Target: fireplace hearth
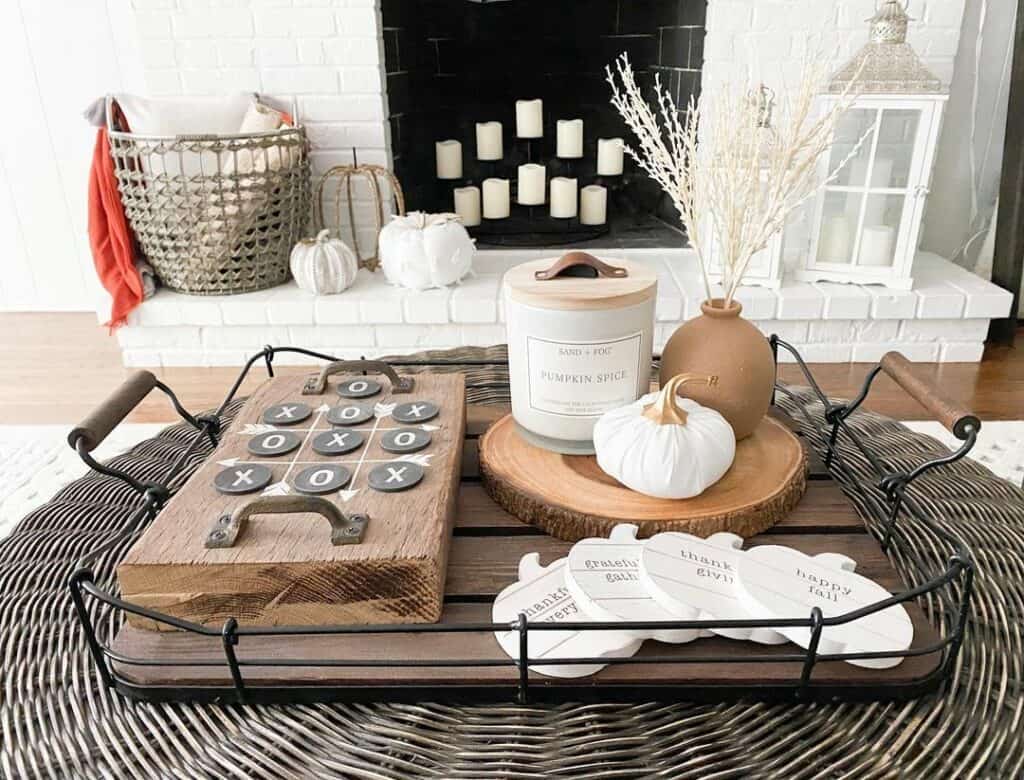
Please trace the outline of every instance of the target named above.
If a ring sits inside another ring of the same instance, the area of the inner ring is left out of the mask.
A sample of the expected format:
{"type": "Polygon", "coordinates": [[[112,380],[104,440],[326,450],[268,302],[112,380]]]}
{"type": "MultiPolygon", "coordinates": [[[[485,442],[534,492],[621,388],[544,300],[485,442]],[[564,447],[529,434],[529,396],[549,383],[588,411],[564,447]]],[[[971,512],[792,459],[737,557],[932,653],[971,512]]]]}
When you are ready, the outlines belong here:
{"type": "Polygon", "coordinates": [[[481,245],[548,246],[580,243],[595,247],[680,247],[685,240],[671,202],[627,157],[621,175],[597,175],[597,147],[599,138],[632,138],[609,102],[610,93],[603,70],[621,53],[627,53],[638,72],[651,83],[656,72],[682,107],[699,91],[706,10],[706,0],[484,0],[382,0],[382,15],[391,143],[395,169],[405,191],[409,210],[454,211],[454,188],[481,185],[486,178],[509,179],[511,207],[508,218],[484,220],[470,230],[481,245]],[[607,190],[607,218],[603,225],[581,225],[580,217],[556,219],[550,215],[550,181],[557,176],[575,179],[578,194],[587,185],[600,185],[607,190]],[[545,168],[545,203],[531,206],[518,204],[517,167],[530,161],[545,168]],[[556,157],[556,122],[561,119],[583,119],[583,157],[575,160],[556,157]],[[543,137],[529,141],[516,137],[516,100],[543,100],[543,137]],[[495,121],[502,123],[502,159],[489,161],[477,160],[476,123],[495,121]],[[462,144],[462,171],[458,178],[438,179],[434,142],[455,139],[462,144]]]}

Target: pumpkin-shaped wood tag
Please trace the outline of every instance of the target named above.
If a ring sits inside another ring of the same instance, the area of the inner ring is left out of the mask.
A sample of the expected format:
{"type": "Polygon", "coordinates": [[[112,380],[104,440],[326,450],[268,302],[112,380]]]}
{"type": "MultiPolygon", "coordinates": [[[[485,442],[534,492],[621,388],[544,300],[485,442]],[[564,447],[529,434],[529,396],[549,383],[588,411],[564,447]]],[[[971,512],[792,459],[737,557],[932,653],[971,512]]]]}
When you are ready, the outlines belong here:
{"type": "MultiPolygon", "coordinates": [[[[737,570],[737,596],[750,611],[778,619],[807,617],[813,607],[819,607],[826,618],[843,615],[889,598],[891,594],[875,582],[853,571],[853,562],[844,556],[833,554],[812,557],[793,549],[774,544],[749,549],[739,560],[737,570]]],[[[847,623],[823,628],[817,651],[821,654],[851,653],[902,652],[911,646],[914,631],[909,615],[902,604],[894,604],[886,609],[863,616],[847,623]]],[[[897,665],[904,659],[896,657],[850,659],[848,663],[867,668],[888,668],[897,665]]],[[[808,627],[779,628],[778,630],[804,649],[810,645],[811,632],[808,627]]]]}
{"type": "MultiPolygon", "coordinates": [[[[743,539],[735,534],[723,532],[713,534],[706,539],[678,532],[667,532],[654,535],[645,544],[640,555],[640,573],[642,585],[662,608],[678,619],[703,620],[748,620],[759,617],[738,600],[735,590],[737,562],[745,553],[741,550],[743,539]]],[[[787,638],[774,630],[760,628],[713,628],[712,633],[735,639],[749,640],[765,644],[782,644],[787,638]]]]}
{"type": "MultiPolygon", "coordinates": [[[[492,618],[495,623],[513,623],[521,612],[526,615],[528,623],[549,622],[586,622],[592,620],[579,609],[565,583],[565,557],[545,566],[540,566],[538,553],[529,553],[519,561],[519,580],[500,592],[493,605],[492,618]]],[[[621,631],[570,631],[529,631],[528,636],[528,654],[531,659],[559,659],[591,657],[626,657],[636,653],[643,640],[621,631]]],[[[544,675],[565,678],[586,676],[600,671],[607,664],[544,664],[530,666],[531,670],[544,675]]],[[[495,636],[503,651],[513,658],[519,658],[519,633],[515,630],[495,632],[495,636]]]]}
{"type": "MultiPolygon", "coordinates": [[[[644,587],[639,574],[639,563],[644,541],[637,539],[638,526],[631,524],[618,524],[612,530],[609,538],[588,538],[575,543],[568,556],[565,577],[566,585],[580,609],[591,619],[597,621],[669,621],[680,619],[659,605],[644,587]]],[[[639,639],[651,638],[661,641],[679,643],[692,641],[702,634],[696,629],[630,631],[639,639]]]]}

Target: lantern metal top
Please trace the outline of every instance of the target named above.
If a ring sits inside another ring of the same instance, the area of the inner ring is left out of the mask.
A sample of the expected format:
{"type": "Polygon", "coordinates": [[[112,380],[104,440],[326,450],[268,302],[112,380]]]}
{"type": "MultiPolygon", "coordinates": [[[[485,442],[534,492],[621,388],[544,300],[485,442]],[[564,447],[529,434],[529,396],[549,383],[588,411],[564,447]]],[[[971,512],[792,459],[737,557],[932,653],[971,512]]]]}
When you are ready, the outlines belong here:
{"type": "Polygon", "coordinates": [[[867,20],[870,24],[869,42],[848,62],[834,74],[829,85],[829,92],[843,93],[852,82],[856,82],[854,90],[860,93],[881,94],[905,94],[940,93],[944,91],[941,81],[925,67],[916,53],[906,40],[908,26],[911,19],[898,0],[886,0],[871,19],[867,20]]]}

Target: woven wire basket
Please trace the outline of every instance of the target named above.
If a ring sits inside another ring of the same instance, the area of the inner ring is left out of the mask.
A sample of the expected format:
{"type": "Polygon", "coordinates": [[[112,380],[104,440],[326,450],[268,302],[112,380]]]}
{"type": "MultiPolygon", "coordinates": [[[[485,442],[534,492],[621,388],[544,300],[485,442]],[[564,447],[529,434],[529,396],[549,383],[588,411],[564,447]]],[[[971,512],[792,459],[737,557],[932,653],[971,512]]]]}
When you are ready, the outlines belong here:
{"type": "Polygon", "coordinates": [[[165,286],[173,290],[196,295],[236,294],[270,288],[289,279],[289,254],[307,226],[310,204],[310,174],[306,133],[302,126],[252,134],[152,136],[114,130],[109,99],[107,113],[111,151],[126,217],[145,256],[165,286]]]}

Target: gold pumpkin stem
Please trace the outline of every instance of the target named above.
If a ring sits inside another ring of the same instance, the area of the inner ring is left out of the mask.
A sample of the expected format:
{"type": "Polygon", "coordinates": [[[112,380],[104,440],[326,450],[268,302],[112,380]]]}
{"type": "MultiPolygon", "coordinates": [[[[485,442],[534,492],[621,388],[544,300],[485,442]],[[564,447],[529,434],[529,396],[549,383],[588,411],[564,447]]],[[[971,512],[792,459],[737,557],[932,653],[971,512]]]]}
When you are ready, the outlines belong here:
{"type": "Polygon", "coordinates": [[[683,385],[689,383],[697,383],[715,386],[718,382],[718,376],[687,373],[683,373],[672,377],[661,389],[659,394],[655,401],[643,410],[642,415],[660,425],[672,424],[685,425],[687,420],[688,414],[677,402],[678,389],[683,385]]]}

